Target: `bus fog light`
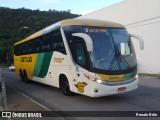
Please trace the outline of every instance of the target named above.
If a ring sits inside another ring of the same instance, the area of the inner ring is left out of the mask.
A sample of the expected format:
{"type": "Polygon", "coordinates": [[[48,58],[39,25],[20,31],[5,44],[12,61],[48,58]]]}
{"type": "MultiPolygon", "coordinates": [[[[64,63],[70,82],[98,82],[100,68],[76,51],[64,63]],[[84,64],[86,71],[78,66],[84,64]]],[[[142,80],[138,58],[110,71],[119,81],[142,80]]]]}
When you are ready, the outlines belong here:
{"type": "Polygon", "coordinates": [[[96,89],[93,90],[95,91],[93,92],[98,93],[98,90],[96,89]]]}

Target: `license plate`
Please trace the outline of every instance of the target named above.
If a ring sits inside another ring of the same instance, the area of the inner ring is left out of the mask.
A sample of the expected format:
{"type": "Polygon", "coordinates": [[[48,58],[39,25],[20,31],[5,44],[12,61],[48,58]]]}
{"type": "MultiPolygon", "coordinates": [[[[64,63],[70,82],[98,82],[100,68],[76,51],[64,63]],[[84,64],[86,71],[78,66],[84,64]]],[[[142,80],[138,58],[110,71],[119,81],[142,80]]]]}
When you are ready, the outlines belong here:
{"type": "Polygon", "coordinates": [[[122,92],[126,90],[126,87],[120,87],[122,88],[118,88],[118,92],[122,92]]]}

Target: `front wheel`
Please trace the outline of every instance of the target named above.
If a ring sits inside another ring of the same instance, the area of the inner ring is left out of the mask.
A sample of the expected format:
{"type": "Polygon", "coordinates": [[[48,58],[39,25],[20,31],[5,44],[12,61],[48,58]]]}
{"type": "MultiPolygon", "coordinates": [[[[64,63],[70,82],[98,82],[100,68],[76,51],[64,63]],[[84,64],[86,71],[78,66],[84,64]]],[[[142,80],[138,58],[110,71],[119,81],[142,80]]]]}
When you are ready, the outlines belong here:
{"type": "Polygon", "coordinates": [[[64,95],[68,96],[72,96],[73,94],[70,90],[69,82],[68,82],[67,78],[62,77],[64,78],[62,79],[61,79],[60,83],[60,87],[62,90],[64,95]]]}

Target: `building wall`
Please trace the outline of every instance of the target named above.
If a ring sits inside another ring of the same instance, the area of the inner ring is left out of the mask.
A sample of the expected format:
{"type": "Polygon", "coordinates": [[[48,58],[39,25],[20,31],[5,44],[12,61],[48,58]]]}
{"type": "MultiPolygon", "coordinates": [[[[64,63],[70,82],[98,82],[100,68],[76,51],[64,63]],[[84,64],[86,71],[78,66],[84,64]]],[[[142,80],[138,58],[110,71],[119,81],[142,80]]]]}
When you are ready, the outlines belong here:
{"type": "Polygon", "coordinates": [[[139,43],[137,40],[133,39],[133,43],[134,43],[137,55],[138,62],[139,68],[139,72],[143,73],[160,74],[160,0],[126,0],[122,2],[102,9],[85,15],[80,17],[81,18],[89,18],[105,20],[117,22],[122,24],[126,27],[129,32],[129,33],[136,34],[140,35],[144,40],[145,44],[144,50],[142,51],[139,50],[139,43]]]}

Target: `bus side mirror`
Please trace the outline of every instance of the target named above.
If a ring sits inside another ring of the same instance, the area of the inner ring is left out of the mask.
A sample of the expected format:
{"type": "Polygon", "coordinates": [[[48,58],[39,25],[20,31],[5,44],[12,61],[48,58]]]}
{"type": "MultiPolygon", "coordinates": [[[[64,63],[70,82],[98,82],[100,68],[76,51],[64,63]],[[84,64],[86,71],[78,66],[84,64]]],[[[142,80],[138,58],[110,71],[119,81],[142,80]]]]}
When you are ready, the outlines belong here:
{"type": "Polygon", "coordinates": [[[144,48],[144,39],[143,41],[142,37],[139,36],[134,34],[130,34],[130,38],[131,37],[135,38],[139,40],[140,50],[143,50],[144,48]]]}
{"type": "Polygon", "coordinates": [[[85,43],[86,43],[87,49],[88,52],[92,52],[93,50],[93,45],[91,37],[89,35],[82,33],[73,33],[72,36],[80,37],[84,39],[85,43]]]}

